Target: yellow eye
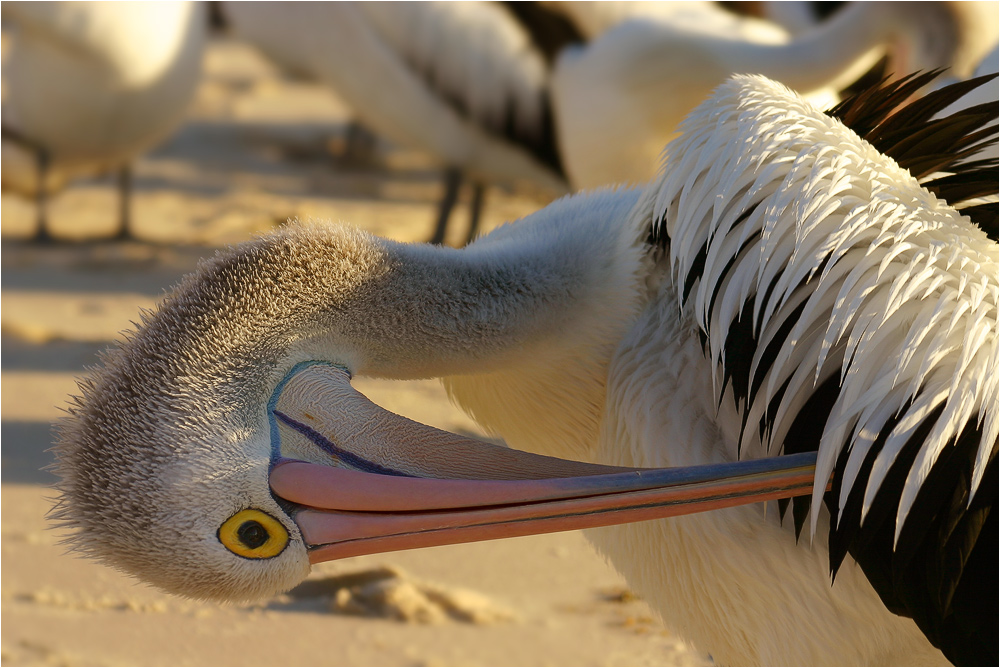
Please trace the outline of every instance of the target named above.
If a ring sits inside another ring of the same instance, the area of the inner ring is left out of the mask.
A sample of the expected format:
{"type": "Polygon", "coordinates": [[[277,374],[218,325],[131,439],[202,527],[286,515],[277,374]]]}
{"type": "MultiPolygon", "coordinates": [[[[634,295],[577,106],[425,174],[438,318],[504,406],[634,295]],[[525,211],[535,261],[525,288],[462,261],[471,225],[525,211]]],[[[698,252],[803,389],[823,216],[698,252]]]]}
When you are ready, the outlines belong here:
{"type": "Polygon", "coordinates": [[[281,553],[289,542],[288,532],[280,522],[270,515],[257,509],[245,509],[230,517],[219,529],[218,538],[227,549],[242,557],[253,559],[268,559],[281,553]]]}

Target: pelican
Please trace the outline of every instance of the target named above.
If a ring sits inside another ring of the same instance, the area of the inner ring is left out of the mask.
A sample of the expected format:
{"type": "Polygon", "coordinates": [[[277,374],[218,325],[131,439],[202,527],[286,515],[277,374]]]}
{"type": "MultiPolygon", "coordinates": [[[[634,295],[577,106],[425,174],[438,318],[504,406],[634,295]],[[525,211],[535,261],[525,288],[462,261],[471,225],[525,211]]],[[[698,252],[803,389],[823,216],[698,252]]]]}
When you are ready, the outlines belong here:
{"type": "Polygon", "coordinates": [[[688,118],[651,185],[580,193],[495,230],[463,249],[394,243],[345,227],[290,227],[218,254],[180,284],[84,382],[55,448],[62,499],[52,513],[75,549],[172,592],[207,599],[246,600],[289,589],[307,575],[310,563],[358,554],[574,528],[591,528],[590,538],[675,631],[724,664],[929,664],[997,661],[996,537],[998,245],[974,224],[997,213],[963,203],[996,191],[996,169],[961,162],[989,139],[978,128],[996,118],[996,108],[974,108],[945,121],[927,119],[980,81],[957,85],[889,113],[929,80],[918,76],[846,102],[835,110],[858,134],[779,84],[758,76],[738,76],[725,83],[688,118]],[[452,397],[510,449],[426,427],[378,408],[350,387],[351,377],[443,378],[452,397]],[[783,523],[775,505],[755,502],[804,494],[783,523]]]}
{"type": "Polygon", "coordinates": [[[838,93],[870,69],[884,55],[890,56],[888,71],[898,75],[947,66],[960,80],[969,77],[976,65],[996,43],[1000,22],[997,3],[935,3],[861,2],[851,3],[811,30],[793,34],[765,21],[732,15],[716,7],[695,5],[666,19],[625,21],[581,48],[567,48],[557,62],[551,85],[558,143],[570,183],[578,189],[618,182],[642,183],[652,177],[662,147],[675,135],[679,122],[718,85],[734,73],[758,73],[780,81],[825,108],[838,101],[838,93]]]}
{"type": "Polygon", "coordinates": [[[680,120],[733,72],[756,72],[775,78],[825,104],[836,101],[836,92],[866,72],[888,49],[895,55],[896,71],[951,66],[964,78],[992,42],[982,34],[996,31],[996,3],[922,3],[914,7],[897,3],[856,3],[814,31],[795,36],[767,21],[734,15],[711,3],[510,3],[505,7],[498,3],[249,3],[224,5],[236,32],[279,62],[331,84],[368,127],[398,143],[427,151],[448,166],[446,193],[431,242],[441,243],[463,174],[475,184],[468,240],[475,236],[485,182],[528,183],[545,192],[556,194],[615,183],[643,183],[655,175],[660,149],[672,137],[680,120]]]}
{"type": "Polygon", "coordinates": [[[70,178],[118,169],[121,197],[119,239],[129,235],[131,177],[128,165],[136,157],[164,139],[176,127],[193,96],[200,74],[207,20],[202,3],[178,2],[18,2],[3,4],[3,18],[14,25],[13,41],[4,63],[5,106],[4,110],[3,187],[36,196],[38,218],[36,240],[50,240],[45,206],[47,193],[62,187],[70,178]]]}
{"type": "MultiPolygon", "coordinates": [[[[531,43],[530,37],[510,13],[497,3],[305,3],[229,2],[223,8],[236,33],[281,64],[309,74],[333,87],[367,127],[399,144],[425,150],[449,168],[445,194],[432,242],[443,242],[449,216],[464,175],[477,184],[473,198],[481,202],[483,182],[526,183],[553,194],[567,193],[568,187],[553,139],[551,111],[545,91],[547,72],[544,54],[531,43]]],[[[475,237],[479,205],[473,208],[468,239],[475,237]]]]}

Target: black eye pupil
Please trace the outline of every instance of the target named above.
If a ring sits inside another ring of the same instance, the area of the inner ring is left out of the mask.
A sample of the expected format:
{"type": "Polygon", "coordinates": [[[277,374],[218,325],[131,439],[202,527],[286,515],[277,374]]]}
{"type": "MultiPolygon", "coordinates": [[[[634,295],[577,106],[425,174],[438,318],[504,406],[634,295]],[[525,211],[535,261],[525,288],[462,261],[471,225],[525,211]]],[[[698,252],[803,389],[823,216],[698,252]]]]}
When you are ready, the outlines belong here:
{"type": "Polygon", "coordinates": [[[248,520],[240,525],[237,531],[237,535],[241,542],[247,547],[251,549],[259,548],[267,542],[269,538],[269,533],[260,523],[255,520],[248,520]]]}

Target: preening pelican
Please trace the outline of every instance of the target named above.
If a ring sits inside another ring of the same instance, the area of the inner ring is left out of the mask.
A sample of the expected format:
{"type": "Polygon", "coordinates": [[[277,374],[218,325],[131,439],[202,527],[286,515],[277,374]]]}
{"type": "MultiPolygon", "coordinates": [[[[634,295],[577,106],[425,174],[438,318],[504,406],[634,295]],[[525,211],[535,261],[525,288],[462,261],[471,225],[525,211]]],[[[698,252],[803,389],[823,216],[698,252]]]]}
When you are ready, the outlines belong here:
{"type": "Polygon", "coordinates": [[[18,2],[3,4],[3,18],[14,25],[13,41],[4,63],[5,105],[4,112],[3,187],[36,196],[38,204],[38,240],[49,239],[45,207],[46,195],[74,177],[120,168],[121,203],[119,238],[129,235],[130,161],[165,138],[176,127],[194,94],[200,74],[207,22],[202,2],[18,2]]]}
{"type": "MultiPolygon", "coordinates": [[[[889,114],[927,81],[922,76],[849,101],[835,111],[862,136],[767,78],[742,76],[729,81],[688,117],[658,179],[644,189],[603,190],[564,198],[461,249],[395,243],[342,227],[292,227],[221,253],[180,284],[83,386],[56,446],[62,498],[53,514],[78,550],[171,591],[202,598],[249,599],[288,589],[306,576],[310,562],[363,553],[706,512],[596,529],[590,537],[675,631],[724,664],[924,664],[951,661],[994,663],[997,658],[996,522],[998,415],[998,245],[955,207],[996,189],[996,167],[961,164],[987,137],[977,128],[996,119],[996,108],[973,108],[955,120],[927,120],[964,90],[950,88],[889,114]],[[517,451],[442,432],[387,413],[350,388],[353,374],[396,378],[443,377],[452,397],[517,451]],[[804,493],[783,524],[774,505],[722,506],[804,493]]],[[[996,204],[961,209],[975,220],[996,219],[996,204]]]]}

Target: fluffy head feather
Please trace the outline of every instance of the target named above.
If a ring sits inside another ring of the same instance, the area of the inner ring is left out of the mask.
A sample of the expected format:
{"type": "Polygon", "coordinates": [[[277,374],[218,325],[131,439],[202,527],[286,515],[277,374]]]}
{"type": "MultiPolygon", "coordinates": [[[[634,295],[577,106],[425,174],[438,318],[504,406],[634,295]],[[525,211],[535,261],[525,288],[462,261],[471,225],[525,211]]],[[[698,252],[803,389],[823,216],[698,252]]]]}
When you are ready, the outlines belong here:
{"type": "Polygon", "coordinates": [[[358,287],[377,277],[382,255],[366,236],[345,228],[324,232],[295,227],[217,255],[185,279],[153,314],[147,314],[119,348],[105,354],[103,367],[81,384],[82,395],[59,426],[56,468],[61,498],[51,516],[59,527],[74,530],[67,540],[75,549],[173,592],[203,598],[257,598],[294,586],[308,571],[308,560],[298,530],[272,497],[266,480],[272,456],[266,407],[271,390],[297,359],[294,351],[315,334],[325,315],[358,297],[358,287]],[[250,560],[233,555],[215,538],[222,522],[246,506],[263,510],[281,520],[292,539],[285,551],[274,559],[250,560]],[[315,290],[320,272],[329,279],[321,296],[315,290]]]}

